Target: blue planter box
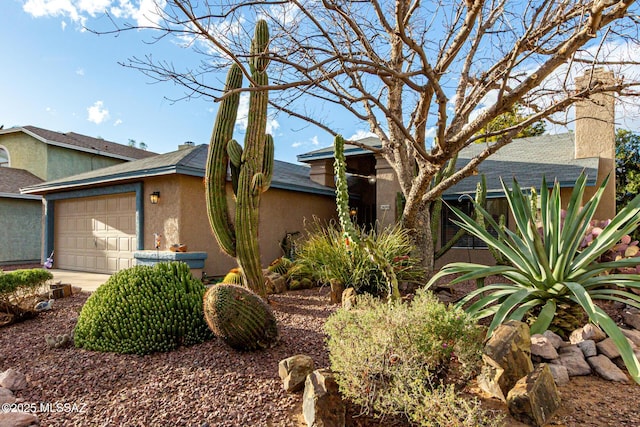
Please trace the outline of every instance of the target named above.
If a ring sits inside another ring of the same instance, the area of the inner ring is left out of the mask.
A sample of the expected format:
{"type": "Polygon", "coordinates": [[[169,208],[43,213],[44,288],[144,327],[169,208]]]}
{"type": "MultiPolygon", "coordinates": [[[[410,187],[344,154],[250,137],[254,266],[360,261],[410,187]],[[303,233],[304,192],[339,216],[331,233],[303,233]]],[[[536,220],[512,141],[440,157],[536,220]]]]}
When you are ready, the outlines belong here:
{"type": "Polygon", "coordinates": [[[207,252],[177,252],[165,251],[145,250],[143,251],[135,251],[134,256],[137,265],[154,265],[160,262],[165,262],[180,261],[185,263],[192,269],[204,269],[204,263],[208,256],[207,252]]]}

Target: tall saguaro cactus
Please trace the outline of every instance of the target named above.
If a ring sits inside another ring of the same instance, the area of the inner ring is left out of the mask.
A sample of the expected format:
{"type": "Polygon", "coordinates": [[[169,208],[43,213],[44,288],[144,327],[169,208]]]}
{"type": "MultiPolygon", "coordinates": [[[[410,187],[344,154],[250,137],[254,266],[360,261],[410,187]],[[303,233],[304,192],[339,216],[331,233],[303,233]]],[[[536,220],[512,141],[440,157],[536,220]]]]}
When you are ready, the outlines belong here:
{"type": "MultiPolygon", "coordinates": [[[[239,94],[232,92],[221,103],[214,126],[209,149],[205,182],[207,207],[210,225],[222,250],[237,260],[248,288],[266,299],[266,290],[261,265],[258,238],[258,225],[260,194],[268,189],[271,181],[273,169],[274,143],[272,136],[266,134],[268,90],[257,90],[250,93],[248,124],[243,148],[232,138],[239,102],[239,94]],[[232,185],[236,201],[235,218],[235,227],[230,220],[226,195],[226,185],[227,167],[232,171],[232,185]]],[[[259,88],[268,86],[267,68],[269,61],[266,54],[269,37],[267,22],[261,19],[256,25],[254,37],[251,43],[251,52],[249,67],[251,74],[252,86],[259,88]]],[[[242,87],[242,71],[238,65],[234,64],[229,71],[224,91],[233,91],[242,87]]]]}

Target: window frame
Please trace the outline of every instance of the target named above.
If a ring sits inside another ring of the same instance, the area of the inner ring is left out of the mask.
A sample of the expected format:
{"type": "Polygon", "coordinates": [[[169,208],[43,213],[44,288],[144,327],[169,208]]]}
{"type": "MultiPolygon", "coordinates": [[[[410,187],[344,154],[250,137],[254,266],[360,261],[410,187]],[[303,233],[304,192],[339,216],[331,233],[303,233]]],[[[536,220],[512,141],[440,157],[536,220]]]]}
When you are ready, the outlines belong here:
{"type": "Polygon", "coordinates": [[[1,145],[0,146],[0,167],[10,167],[11,163],[10,155],[8,150],[5,146],[1,145]],[[3,152],[4,152],[7,161],[3,161],[2,151],[3,152]]]}
{"type": "MultiPolygon", "coordinates": [[[[462,212],[473,218],[473,202],[470,196],[463,195],[457,199],[447,200],[442,209],[440,233],[441,241],[443,246],[452,238],[460,228],[450,220],[458,218],[455,214],[449,207],[450,205],[462,210],[462,212]]],[[[487,210],[498,224],[500,215],[505,215],[505,228],[509,226],[509,209],[507,200],[503,197],[495,197],[491,198],[487,198],[487,210]]],[[[466,234],[452,246],[452,249],[487,249],[487,244],[477,237],[466,234]]],[[[497,232],[490,227],[489,231],[492,235],[497,236],[497,232]]]]}

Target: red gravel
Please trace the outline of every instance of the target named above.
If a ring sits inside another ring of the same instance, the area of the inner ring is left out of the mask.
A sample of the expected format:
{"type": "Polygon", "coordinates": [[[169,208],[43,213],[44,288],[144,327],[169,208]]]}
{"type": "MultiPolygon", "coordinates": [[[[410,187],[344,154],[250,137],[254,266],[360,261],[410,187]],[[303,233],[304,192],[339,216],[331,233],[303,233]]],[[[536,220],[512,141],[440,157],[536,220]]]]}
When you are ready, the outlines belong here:
{"type": "Polygon", "coordinates": [[[317,368],[328,366],[328,357],[324,343],[323,323],[336,306],[329,304],[328,290],[313,289],[272,296],[273,307],[281,329],[282,342],[272,350],[248,353],[238,352],[216,340],[166,353],[141,356],[93,352],[75,348],[49,349],[43,336],[71,333],[79,312],[88,295],[81,294],[55,301],[54,310],[40,314],[36,319],[0,329],[0,372],[12,367],[27,376],[29,389],[14,393],[26,403],[45,404],[70,404],[60,412],[41,412],[37,414],[44,426],[286,426],[299,426],[302,393],[290,394],[283,391],[277,368],[280,360],[302,352],[313,357],[317,368]]]}

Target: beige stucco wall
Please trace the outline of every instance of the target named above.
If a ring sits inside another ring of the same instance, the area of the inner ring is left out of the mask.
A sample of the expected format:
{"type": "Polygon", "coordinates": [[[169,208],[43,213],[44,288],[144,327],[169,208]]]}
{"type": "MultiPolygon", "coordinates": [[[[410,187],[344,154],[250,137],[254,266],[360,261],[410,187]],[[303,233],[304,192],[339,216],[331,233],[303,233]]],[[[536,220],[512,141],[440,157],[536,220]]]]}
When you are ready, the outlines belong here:
{"type": "MultiPolygon", "coordinates": [[[[144,231],[144,249],[154,249],[154,233],[162,233],[162,250],[168,250],[170,245],[174,243],[186,244],[189,251],[208,252],[204,270],[210,277],[223,275],[236,265],[235,260],[221,251],[210,228],[207,216],[204,191],[204,184],[202,178],[177,175],[167,177],[149,178],[144,181],[144,208],[145,212],[144,231]],[[160,202],[156,205],[150,204],[149,195],[155,191],[160,191],[160,202]]],[[[310,219],[315,215],[322,219],[335,218],[335,202],[333,196],[323,196],[276,189],[272,188],[261,196],[259,235],[263,266],[267,265],[276,258],[282,255],[279,244],[286,232],[304,231],[304,219],[310,219]]],[[[229,186],[229,199],[231,202],[231,191],[229,186]]]]}

